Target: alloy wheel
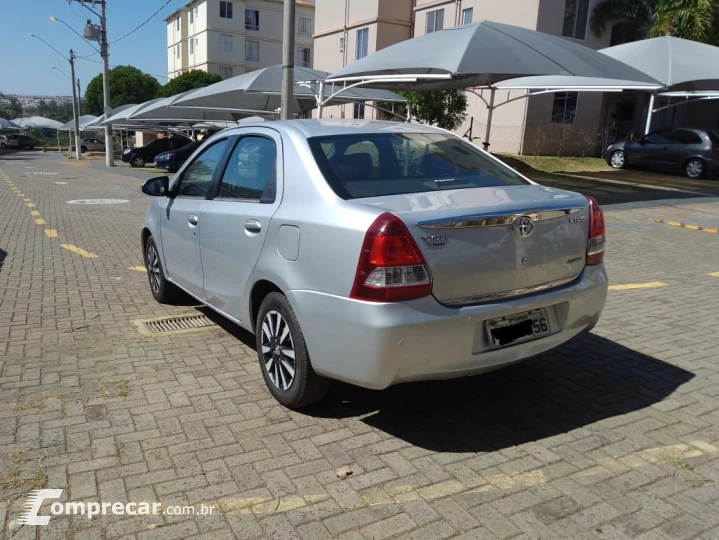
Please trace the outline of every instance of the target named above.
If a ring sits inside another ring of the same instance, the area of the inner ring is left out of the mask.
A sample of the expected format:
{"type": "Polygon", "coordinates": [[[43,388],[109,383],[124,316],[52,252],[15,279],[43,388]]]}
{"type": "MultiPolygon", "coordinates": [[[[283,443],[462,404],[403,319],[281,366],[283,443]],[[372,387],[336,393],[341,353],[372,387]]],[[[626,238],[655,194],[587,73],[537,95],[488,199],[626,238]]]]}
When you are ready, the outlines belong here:
{"type": "Polygon", "coordinates": [[[702,175],[703,171],[703,164],[700,160],[694,159],[688,162],[686,168],[687,175],[691,178],[698,178],[702,175]]]}
{"type": "Polygon", "coordinates": [[[611,156],[611,166],[615,168],[621,168],[624,166],[625,158],[624,153],[619,151],[615,151],[611,156]]]}
{"type": "Polygon", "coordinates": [[[265,315],[262,325],[262,333],[261,352],[266,371],[270,380],[279,390],[286,391],[291,387],[295,377],[295,350],[290,328],[288,323],[278,311],[272,310],[265,315]]]}
{"type": "Polygon", "coordinates": [[[161,272],[159,258],[157,251],[153,243],[147,247],[147,269],[152,290],[155,294],[159,294],[161,285],[161,272]]]}
{"type": "Polygon", "coordinates": [[[145,162],[143,158],[139,157],[135,157],[133,160],[133,164],[137,167],[143,167],[145,164],[145,162]]]}

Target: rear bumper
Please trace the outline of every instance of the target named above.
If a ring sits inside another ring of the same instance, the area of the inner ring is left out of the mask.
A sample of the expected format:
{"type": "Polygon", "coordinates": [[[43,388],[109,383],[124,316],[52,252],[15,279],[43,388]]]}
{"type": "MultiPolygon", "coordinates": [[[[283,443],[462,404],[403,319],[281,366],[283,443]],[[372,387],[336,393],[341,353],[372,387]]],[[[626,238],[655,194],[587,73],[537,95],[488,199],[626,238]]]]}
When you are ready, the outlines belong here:
{"type": "Polygon", "coordinates": [[[596,324],[604,306],[607,292],[607,276],[603,265],[585,268],[578,280],[562,288],[525,297],[494,303],[458,308],[444,307],[431,297],[395,304],[368,303],[311,291],[289,291],[287,295],[298,317],[312,360],[313,367],[318,374],[368,388],[382,389],[394,384],[411,381],[452,378],[473,375],[517,362],[559,346],[582,331],[590,329],[596,324]],[[553,333],[545,337],[497,349],[491,347],[485,331],[485,320],[537,309],[548,308],[553,333]]]}

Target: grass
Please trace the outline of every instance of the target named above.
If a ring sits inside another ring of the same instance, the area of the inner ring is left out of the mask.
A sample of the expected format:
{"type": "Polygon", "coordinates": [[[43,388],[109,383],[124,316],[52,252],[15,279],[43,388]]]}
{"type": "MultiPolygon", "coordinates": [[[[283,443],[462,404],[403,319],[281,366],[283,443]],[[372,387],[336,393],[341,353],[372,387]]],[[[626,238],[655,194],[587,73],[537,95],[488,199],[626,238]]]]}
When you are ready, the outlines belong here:
{"type": "Polygon", "coordinates": [[[107,398],[124,397],[128,396],[128,382],[123,380],[119,381],[112,381],[101,383],[101,387],[100,389],[102,396],[107,398]]]}
{"type": "Polygon", "coordinates": [[[497,157],[520,172],[525,173],[546,173],[550,174],[561,173],[581,173],[613,171],[602,158],[588,157],[583,158],[579,157],[529,156],[499,154],[497,157]]]}

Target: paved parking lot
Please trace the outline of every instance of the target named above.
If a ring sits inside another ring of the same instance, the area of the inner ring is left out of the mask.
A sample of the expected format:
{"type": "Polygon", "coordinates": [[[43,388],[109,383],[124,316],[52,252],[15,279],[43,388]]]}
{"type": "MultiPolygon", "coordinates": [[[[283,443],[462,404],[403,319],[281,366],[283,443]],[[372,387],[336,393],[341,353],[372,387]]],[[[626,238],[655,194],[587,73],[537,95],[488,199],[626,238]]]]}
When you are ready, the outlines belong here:
{"type": "MultiPolygon", "coordinates": [[[[139,538],[306,538],[380,539],[385,538],[700,538],[719,539],[719,317],[719,200],[706,193],[649,194],[645,188],[625,191],[621,204],[604,207],[608,226],[607,268],[613,286],[599,327],[553,352],[514,367],[469,379],[406,385],[375,393],[337,384],[325,402],[303,413],[284,410],[266,392],[249,334],[222,320],[209,330],[161,337],[140,336],[132,320],[198,312],[192,304],[162,307],[151,298],[142,266],[139,233],[147,202],[138,190],[143,174],[119,168],[107,173],[100,163],[75,163],[54,155],[27,152],[0,156],[0,525],[7,538],[139,538]],[[47,526],[15,526],[27,491],[42,488],[63,489],[60,501],[161,502],[164,514],[147,516],[53,516],[47,526]],[[169,515],[174,505],[198,508],[214,507],[212,515],[169,515]],[[88,199],[120,199],[116,204],[68,204],[88,199]]],[[[601,195],[604,184],[587,184],[601,195]]]]}

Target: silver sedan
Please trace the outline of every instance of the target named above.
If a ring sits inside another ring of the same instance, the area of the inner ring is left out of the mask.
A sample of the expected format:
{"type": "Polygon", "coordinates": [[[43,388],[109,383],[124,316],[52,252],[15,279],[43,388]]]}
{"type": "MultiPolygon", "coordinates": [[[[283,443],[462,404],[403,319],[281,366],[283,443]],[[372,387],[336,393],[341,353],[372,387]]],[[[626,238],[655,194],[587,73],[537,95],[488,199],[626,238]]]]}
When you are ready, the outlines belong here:
{"type": "Polygon", "coordinates": [[[296,120],[249,125],[222,131],[200,147],[171,181],[167,176],[147,180],[142,191],[152,197],[142,232],[142,243],[152,294],[160,302],[172,302],[180,289],[254,334],[259,362],[268,389],[279,402],[290,408],[303,408],[324,396],[330,378],[377,390],[403,382],[468,376],[495,369],[550,350],[596,325],[606,300],[607,280],[603,262],[605,235],[603,214],[595,199],[535,184],[479,148],[444,130],[423,125],[361,121],[296,120]]]}

